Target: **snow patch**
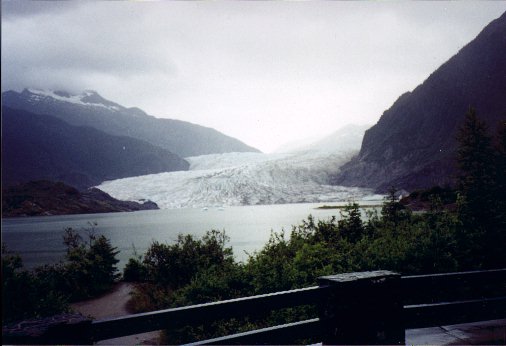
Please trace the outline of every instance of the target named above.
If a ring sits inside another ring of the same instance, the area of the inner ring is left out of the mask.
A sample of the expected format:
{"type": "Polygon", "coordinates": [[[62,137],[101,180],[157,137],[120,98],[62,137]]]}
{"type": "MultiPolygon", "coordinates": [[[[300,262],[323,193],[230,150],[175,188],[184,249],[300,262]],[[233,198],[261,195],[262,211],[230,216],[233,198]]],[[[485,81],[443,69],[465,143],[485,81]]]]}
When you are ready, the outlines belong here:
{"type": "Polygon", "coordinates": [[[31,94],[28,101],[38,102],[46,98],[51,98],[58,101],[70,103],[82,106],[91,107],[99,107],[114,111],[120,111],[119,107],[115,106],[105,105],[101,103],[95,103],[83,102],[82,99],[93,95],[98,93],[94,92],[96,91],[88,90],[84,91],[81,95],[73,95],[55,91],[51,90],[42,90],[29,88],[28,90],[31,94]]]}

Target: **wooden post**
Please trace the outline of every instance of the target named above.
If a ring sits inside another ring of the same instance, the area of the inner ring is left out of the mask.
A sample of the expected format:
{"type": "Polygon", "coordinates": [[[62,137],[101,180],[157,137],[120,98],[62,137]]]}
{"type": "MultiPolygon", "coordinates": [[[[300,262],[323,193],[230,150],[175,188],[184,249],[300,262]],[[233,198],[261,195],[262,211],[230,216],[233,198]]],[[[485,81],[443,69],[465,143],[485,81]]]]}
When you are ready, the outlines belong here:
{"type": "Polygon", "coordinates": [[[405,332],[402,317],[401,282],[399,274],[387,271],[366,272],[350,273],[320,277],[318,281],[320,286],[330,286],[329,294],[323,297],[318,310],[323,332],[322,339],[323,344],[405,344],[405,332]]]}

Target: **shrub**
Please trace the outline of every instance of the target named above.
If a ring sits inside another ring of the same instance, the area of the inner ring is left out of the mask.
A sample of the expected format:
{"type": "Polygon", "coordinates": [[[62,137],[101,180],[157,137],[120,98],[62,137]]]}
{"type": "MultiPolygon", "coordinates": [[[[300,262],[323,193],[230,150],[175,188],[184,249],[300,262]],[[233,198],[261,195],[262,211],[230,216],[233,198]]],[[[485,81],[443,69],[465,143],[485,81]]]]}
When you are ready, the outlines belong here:
{"type": "Polygon", "coordinates": [[[88,238],[85,242],[78,232],[71,228],[66,228],[64,236],[64,242],[67,246],[67,252],[64,265],[65,269],[65,283],[64,288],[71,296],[73,300],[91,297],[110,289],[112,285],[120,276],[117,269],[116,265],[119,261],[116,257],[119,252],[111,245],[109,240],[103,235],[96,236],[93,229],[88,230],[88,238]]]}
{"type": "Polygon", "coordinates": [[[28,318],[49,316],[69,310],[68,296],[64,293],[54,288],[53,279],[53,275],[59,268],[53,268],[49,266],[41,267],[36,272],[31,272],[24,269],[21,258],[17,255],[13,254],[6,250],[5,246],[2,246],[2,318],[3,324],[28,318]]]}
{"type": "Polygon", "coordinates": [[[64,261],[57,264],[38,267],[31,271],[24,269],[20,256],[11,253],[2,246],[2,315],[4,323],[36,317],[48,316],[69,310],[69,301],[92,297],[109,289],[118,277],[116,265],[119,261],[115,258],[118,252],[103,235],[97,236],[90,231],[86,242],[74,229],[69,228],[65,230],[64,241],[67,247],[67,253],[64,261]]]}

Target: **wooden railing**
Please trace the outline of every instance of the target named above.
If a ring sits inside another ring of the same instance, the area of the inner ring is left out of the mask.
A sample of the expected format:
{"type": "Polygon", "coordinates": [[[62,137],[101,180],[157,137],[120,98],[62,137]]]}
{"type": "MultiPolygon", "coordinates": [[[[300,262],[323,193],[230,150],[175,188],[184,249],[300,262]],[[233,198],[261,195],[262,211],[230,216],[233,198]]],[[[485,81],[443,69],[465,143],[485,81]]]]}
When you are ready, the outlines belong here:
{"type": "Polygon", "coordinates": [[[379,271],[342,274],[318,278],[319,286],[190,306],[106,319],[55,326],[45,338],[26,340],[3,335],[4,343],[75,343],[89,344],[97,341],[162,329],[171,330],[186,326],[208,325],[212,322],[234,318],[265,316],[272,311],[306,305],[315,307],[315,317],[306,320],[225,336],[210,340],[187,340],[199,344],[292,344],[300,342],[322,342],[326,344],[404,344],[405,329],[493,319],[506,317],[506,269],[412,276],[404,276],[388,271],[379,271]]]}
{"type": "Polygon", "coordinates": [[[404,306],[404,327],[409,328],[420,328],[432,326],[453,324],[506,317],[506,269],[464,272],[410,276],[402,277],[403,302],[404,306]]]}
{"type": "MultiPolygon", "coordinates": [[[[170,309],[139,314],[116,318],[93,321],[92,328],[93,340],[101,340],[162,329],[174,329],[188,325],[207,324],[221,319],[242,318],[246,316],[263,315],[275,310],[279,309],[304,305],[316,305],[324,292],[328,288],[312,287],[288,291],[229,300],[170,309]]],[[[313,329],[318,322],[309,320],[292,326],[287,325],[280,328],[262,332],[269,333],[270,337],[279,338],[273,334],[280,334],[283,338],[286,330],[292,332],[296,329],[298,334],[301,329],[308,330],[313,329]]],[[[236,336],[237,340],[249,340],[256,338],[249,335],[259,335],[263,333],[247,333],[241,336],[236,336]]]]}

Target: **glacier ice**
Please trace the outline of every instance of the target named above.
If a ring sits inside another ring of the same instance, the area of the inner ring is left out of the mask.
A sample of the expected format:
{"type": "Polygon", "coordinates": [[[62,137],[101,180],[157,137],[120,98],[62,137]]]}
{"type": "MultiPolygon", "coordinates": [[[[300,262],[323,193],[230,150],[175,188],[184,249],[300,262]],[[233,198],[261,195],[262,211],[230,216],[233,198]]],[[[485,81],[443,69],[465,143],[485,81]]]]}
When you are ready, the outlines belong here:
{"type": "Polygon", "coordinates": [[[196,208],[267,204],[347,201],[351,199],[360,199],[373,193],[368,189],[328,185],[329,175],[337,171],[338,167],[349,160],[353,152],[347,151],[333,154],[309,151],[302,153],[267,154],[257,153],[238,153],[216,154],[186,158],[190,163],[190,171],[172,172],[133,177],[103,182],[98,188],[121,200],[150,200],[156,202],[160,208],[196,208]]]}

